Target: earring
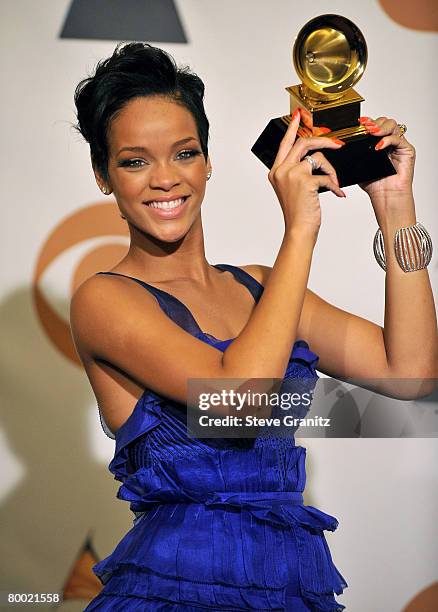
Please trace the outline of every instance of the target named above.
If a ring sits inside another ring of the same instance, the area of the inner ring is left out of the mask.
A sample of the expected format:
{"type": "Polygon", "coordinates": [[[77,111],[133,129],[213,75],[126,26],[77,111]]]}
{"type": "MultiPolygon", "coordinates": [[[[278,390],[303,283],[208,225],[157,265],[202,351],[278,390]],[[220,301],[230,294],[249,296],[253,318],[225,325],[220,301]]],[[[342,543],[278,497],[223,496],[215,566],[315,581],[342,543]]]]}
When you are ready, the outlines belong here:
{"type": "Polygon", "coordinates": [[[127,218],[120,213],[120,217],[123,219],[125,219],[127,218]]]}
{"type": "Polygon", "coordinates": [[[102,185],[101,190],[104,195],[108,195],[108,191],[106,187],[107,186],[103,186],[102,185]]]}
{"type": "Polygon", "coordinates": [[[211,169],[207,174],[207,180],[209,180],[212,174],[212,173],[211,169]]]}

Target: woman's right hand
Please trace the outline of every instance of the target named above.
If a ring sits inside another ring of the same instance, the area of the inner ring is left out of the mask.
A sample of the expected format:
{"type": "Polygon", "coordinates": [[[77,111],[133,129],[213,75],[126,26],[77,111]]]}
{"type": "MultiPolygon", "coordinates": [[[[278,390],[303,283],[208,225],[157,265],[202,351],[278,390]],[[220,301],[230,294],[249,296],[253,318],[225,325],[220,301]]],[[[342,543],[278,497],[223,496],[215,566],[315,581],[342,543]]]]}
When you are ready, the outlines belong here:
{"type": "Polygon", "coordinates": [[[296,109],[287,130],[280,144],[277,155],[268,177],[278,197],[284,216],[286,231],[296,230],[301,233],[310,233],[316,241],[321,223],[321,212],[318,191],[320,187],[325,187],[340,197],[346,197],[345,193],[340,189],[335,170],[322,153],[318,152],[312,154],[312,158],[317,162],[317,167],[323,171],[325,175],[312,175],[312,164],[303,158],[312,150],[325,148],[338,149],[343,146],[344,142],[328,137],[314,137],[296,138],[297,132],[300,122],[300,112],[296,109]]]}

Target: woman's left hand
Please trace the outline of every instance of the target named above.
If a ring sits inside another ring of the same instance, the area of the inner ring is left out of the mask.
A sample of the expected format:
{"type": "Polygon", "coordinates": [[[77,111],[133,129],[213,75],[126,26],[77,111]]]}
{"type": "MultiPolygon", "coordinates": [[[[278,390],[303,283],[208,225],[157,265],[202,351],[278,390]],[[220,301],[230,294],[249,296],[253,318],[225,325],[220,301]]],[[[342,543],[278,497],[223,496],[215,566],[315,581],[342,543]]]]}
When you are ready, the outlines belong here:
{"type": "Polygon", "coordinates": [[[406,139],[404,135],[400,135],[400,128],[395,120],[384,117],[380,117],[374,120],[368,117],[361,117],[359,120],[369,133],[375,136],[381,136],[375,147],[378,150],[390,149],[389,156],[397,174],[373,181],[363,183],[359,185],[371,198],[373,205],[378,205],[379,200],[386,201],[390,200],[394,203],[399,202],[401,206],[406,201],[406,197],[412,197],[412,187],[415,159],[415,149],[406,139]]]}

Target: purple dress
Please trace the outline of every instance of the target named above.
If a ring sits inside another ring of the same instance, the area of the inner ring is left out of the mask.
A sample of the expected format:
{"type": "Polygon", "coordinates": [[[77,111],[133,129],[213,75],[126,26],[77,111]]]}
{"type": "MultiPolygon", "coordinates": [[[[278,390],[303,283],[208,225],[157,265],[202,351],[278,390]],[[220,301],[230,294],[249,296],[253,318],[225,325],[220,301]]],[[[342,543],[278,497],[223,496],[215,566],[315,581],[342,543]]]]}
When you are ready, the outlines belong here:
{"type": "MultiPolygon", "coordinates": [[[[117,493],[118,498],[128,501],[135,516],[132,527],[109,556],[94,565],[93,570],[105,586],[84,610],[114,611],[195,612],[202,610],[269,610],[331,612],[344,610],[345,606],[336,602],[334,593],[341,594],[347,584],[333,563],[323,530],[334,531],[338,524],[336,518],[303,503],[306,448],[296,446],[294,436],[276,437],[198,439],[188,436],[186,407],[146,389],[127,420],[116,433],[115,455],[108,467],[115,479],[122,483],[117,493]]],[[[153,294],[166,314],[189,333],[222,352],[234,339],[219,340],[201,330],[185,305],[175,297],[138,279],[129,276],[153,294]]],[[[303,339],[294,343],[283,382],[305,380],[312,389],[319,378],[315,368],[318,358],[303,339]]],[[[264,287],[240,267],[217,263],[216,268],[232,272],[236,280],[246,286],[258,303],[264,287]]],[[[103,428],[109,432],[101,416],[103,428]]]]}

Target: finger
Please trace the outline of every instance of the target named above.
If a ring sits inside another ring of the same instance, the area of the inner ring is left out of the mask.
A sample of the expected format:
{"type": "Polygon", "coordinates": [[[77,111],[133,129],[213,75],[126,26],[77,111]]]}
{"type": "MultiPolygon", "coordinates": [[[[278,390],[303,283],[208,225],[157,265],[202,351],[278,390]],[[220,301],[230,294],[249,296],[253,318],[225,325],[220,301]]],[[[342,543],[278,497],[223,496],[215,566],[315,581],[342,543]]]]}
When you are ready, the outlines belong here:
{"type": "MultiPolygon", "coordinates": [[[[333,166],[321,152],[317,152],[311,155],[317,164],[317,169],[321,170],[332,179],[332,180],[339,188],[339,183],[335,169],[333,166]]],[[[307,173],[308,172],[310,167],[310,173],[312,172],[312,166],[308,160],[303,159],[301,163],[306,165],[302,167],[304,167],[307,173]],[[306,168],[307,165],[309,168],[306,168]]]]}
{"type": "Polygon", "coordinates": [[[300,110],[301,122],[303,125],[312,131],[313,125],[313,117],[310,111],[309,112],[306,108],[300,107],[299,110],[300,110]]]}
{"type": "Polygon", "coordinates": [[[278,151],[272,167],[271,171],[275,170],[283,161],[296,140],[297,131],[300,123],[300,114],[299,109],[296,109],[292,115],[291,120],[287,129],[280,143],[278,151]]]}
{"type": "Polygon", "coordinates": [[[325,134],[329,134],[331,131],[331,129],[327,127],[323,126],[318,126],[320,127],[313,127],[313,136],[320,136],[325,134]]]}
{"type": "Polygon", "coordinates": [[[322,136],[330,133],[331,129],[325,126],[315,127],[310,128],[300,125],[297,132],[298,136],[303,137],[322,136]]]}
{"type": "Polygon", "coordinates": [[[384,119],[378,123],[376,122],[376,126],[374,127],[365,126],[367,130],[372,134],[378,136],[383,136],[388,135],[394,133],[397,128],[397,122],[393,119],[384,119]]]}
{"type": "Polygon", "coordinates": [[[384,121],[388,119],[387,117],[379,117],[375,119],[367,116],[361,116],[363,117],[359,117],[358,122],[364,125],[370,124],[368,125],[381,125],[384,121]]]}
{"type": "Polygon", "coordinates": [[[387,148],[391,146],[398,148],[402,147],[403,148],[408,148],[412,146],[410,144],[403,135],[398,134],[400,133],[396,133],[394,134],[388,135],[379,140],[375,146],[375,149],[378,150],[387,148]]]}
{"type": "MultiPolygon", "coordinates": [[[[317,190],[321,187],[325,187],[339,197],[345,198],[347,197],[344,191],[339,188],[331,179],[329,176],[323,175],[313,175],[311,180],[312,180],[316,190],[317,190]]],[[[310,163],[306,162],[309,166],[310,166],[310,163]]]]}
{"type": "Polygon", "coordinates": [[[371,120],[366,122],[362,121],[362,125],[364,126],[368,133],[378,136],[388,135],[394,132],[397,127],[397,122],[393,119],[389,119],[385,117],[380,117],[374,121],[371,120]]]}
{"type": "Polygon", "coordinates": [[[377,125],[381,125],[388,119],[386,116],[382,116],[374,119],[370,118],[370,122],[371,122],[377,125]]]}
{"type": "Polygon", "coordinates": [[[310,128],[300,125],[297,131],[297,135],[300,137],[312,137],[313,135],[312,131],[310,128]]]}
{"type": "Polygon", "coordinates": [[[304,156],[310,151],[324,148],[337,149],[345,145],[344,141],[338,139],[327,137],[315,137],[303,138],[299,137],[296,141],[293,147],[289,151],[285,159],[285,163],[299,163],[304,156]]]}

